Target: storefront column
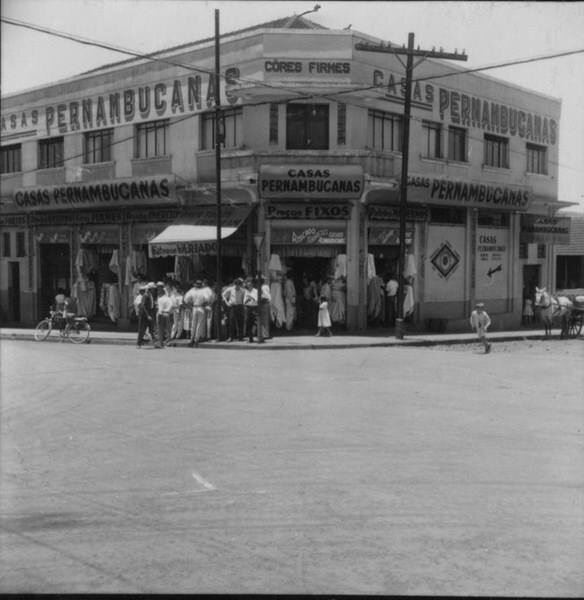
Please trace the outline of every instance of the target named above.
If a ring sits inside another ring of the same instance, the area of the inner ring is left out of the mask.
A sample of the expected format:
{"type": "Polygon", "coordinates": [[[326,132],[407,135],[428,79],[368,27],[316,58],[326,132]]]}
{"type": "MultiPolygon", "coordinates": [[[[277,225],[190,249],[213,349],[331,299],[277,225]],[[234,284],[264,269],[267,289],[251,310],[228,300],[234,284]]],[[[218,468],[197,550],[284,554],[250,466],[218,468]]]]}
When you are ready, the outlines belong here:
{"type": "Polygon", "coordinates": [[[359,201],[351,201],[351,217],[347,225],[347,331],[358,331],[366,329],[367,324],[366,303],[366,262],[367,258],[366,235],[366,223],[361,214],[361,206],[359,201]]]}

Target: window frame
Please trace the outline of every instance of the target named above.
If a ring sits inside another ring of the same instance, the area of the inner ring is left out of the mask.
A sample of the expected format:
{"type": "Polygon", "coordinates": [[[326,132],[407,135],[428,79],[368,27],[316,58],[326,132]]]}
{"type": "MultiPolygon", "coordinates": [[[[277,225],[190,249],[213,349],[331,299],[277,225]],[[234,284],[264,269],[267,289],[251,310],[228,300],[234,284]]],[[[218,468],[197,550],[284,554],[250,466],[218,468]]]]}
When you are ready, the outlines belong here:
{"type": "Polygon", "coordinates": [[[0,173],[5,174],[18,173],[22,172],[22,144],[12,144],[10,145],[2,146],[0,154],[0,173]]]}
{"type": "Polygon", "coordinates": [[[148,159],[163,158],[168,156],[168,152],[167,145],[168,141],[169,119],[162,119],[135,124],[134,149],[134,159],[148,159]],[[151,153],[150,147],[153,145],[154,149],[151,153]]]}
{"type": "Polygon", "coordinates": [[[21,258],[26,256],[26,235],[24,231],[16,231],[16,257],[21,258]]]}
{"type": "Polygon", "coordinates": [[[374,109],[368,109],[368,144],[374,150],[390,152],[401,153],[403,146],[403,115],[396,113],[374,109]],[[377,137],[380,137],[380,142],[377,144],[377,137]],[[386,143],[387,138],[390,144],[386,143]]]}
{"type": "Polygon", "coordinates": [[[64,137],[62,136],[43,139],[38,141],[38,169],[43,170],[47,169],[60,168],[64,167],[64,137]]]}
{"type": "Polygon", "coordinates": [[[286,103],[286,150],[330,150],[330,105],[326,103],[297,103],[286,103]],[[316,144],[310,143],[316,138],[316,144]]]}
{"type": "Polygon", "coordinates": [[[468,129],[450,125],[448,128],[448,160],[454,162],[468,163],[468,129]],[[462,140],[462,153],[460,146],[456,142],[462,140]],[[464,158],[458,158],[461,154],[464,158]]]}
{"type": "Polygon", "coordinates": [[[90,131],[85,133],[83,139],[83,164],[98,164],[112,161],[112,154],[113,138],[114,132],[112,128],[90,131]],[[106,138],[106,143],[103,142],[106,138]]]}
{"type": "Polygon", "coordinates": [[[483,159],[484,166],[491,168],[510,169],[509,154],[509,138],[504,137],[487,133],[484,134],[483,159]]]}
{"type": "Polygon", "coordinates": [[[526,172],[532,174],[547,175],[549,174],[548,167],[548,150],[547,146],[526,142],[526,172]]]}
{"type": "MultiPolygon", "coordinates": [[[[221,134],[222,140],[220,145],[224,148],[235,148],[240,147],[243,143],[243,109],[241,106],[221,110],[221,134]]],[[[200,120],[200,150],[212,150],[215,146],[215,137],[216,131],[215,124],[216,110],[211,110],[201,113],[200,120]]]]}
{"type": "Polygon", "coordinates": [[[441,123],[435,121],[423,120],[422,123],[422,127],[424,132],[425,142],[425,154],[423,158],[440,160],[444,158],[443,139],[443,127],[441,123]],[[432,131],[435,135],[432,141],[432,131]],[[431,152],[431,146],[433,146],[433,152],[431,152]]]}
{"type": "Polygon", "coordinates": [[[347,107],[346,103],[337,103],[337,146],[343,146],[347,144],[347,107]]]}

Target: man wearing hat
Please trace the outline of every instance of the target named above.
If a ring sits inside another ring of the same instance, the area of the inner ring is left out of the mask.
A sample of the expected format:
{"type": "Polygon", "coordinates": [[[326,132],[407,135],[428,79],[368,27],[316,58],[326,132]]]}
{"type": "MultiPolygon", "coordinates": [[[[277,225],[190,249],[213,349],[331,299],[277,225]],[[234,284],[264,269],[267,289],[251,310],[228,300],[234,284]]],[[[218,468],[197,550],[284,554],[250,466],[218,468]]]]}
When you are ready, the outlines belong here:
{"type": "Polygon", "coordinates": [[[230,286],[226,287],[222,294],[222,298],[227,308],[228,332],[228,337],[227,342],[237,339],[242,342],[244,335],[244,299],[245,291],[243,287],[243,280],[237,277],[230,286]]]}
{"type": "Polygon", "coordinates": [[[484,309],[484,305],[481,301],[475,304],[475,310],[472,311],[470,318],[470,324],[472,329],[477,332],[479,341],[484,345],[485,353],[489,353],[491,349],[491,345],[487,340],[487,330],[491,323],[490,317],[484,309]]]}
{"type": "Polygon", "coordinates": [[[208,300],[206,292],[203,289],[203,284],[201,280],[196,280],[193,284],[192,288],[186,293],[183,300],[186,305],[192,307],[192,315],[191,338],[189,343],[189,347],[198,347],[201,337],[206,317],[205,307],[208,300]]]}
{"type": "Polygon", "coordinates": [[[137,307],[138,321],[138,329],[137,348],[141,348],[144,341],[144,334],[148,328],[152,339],[156,344],[156,319],[155,302],[151,292],[156,289],[156,285],[152,282],[140,287],[140,293],[143,297],[137,307]]]}

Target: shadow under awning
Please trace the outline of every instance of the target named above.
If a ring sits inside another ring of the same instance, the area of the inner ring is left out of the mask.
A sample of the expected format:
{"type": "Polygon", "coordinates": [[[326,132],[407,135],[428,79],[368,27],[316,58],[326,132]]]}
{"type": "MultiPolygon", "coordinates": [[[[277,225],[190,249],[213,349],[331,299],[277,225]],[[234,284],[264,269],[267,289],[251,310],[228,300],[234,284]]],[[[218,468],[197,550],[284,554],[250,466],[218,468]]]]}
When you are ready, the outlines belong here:
{"type": "MultiPolygon", "coordinates": [[[[216,207],[204,206],[184,214],[173,223],[165,228],[162,232],[149,241],[149,258],[198,254],[215,254],[217,249],[216,207]]],[[[247,218],[253,209],[250,205],[228,206],[221,206],[221,239],[225,239],[234,234],[247,218]]]]}

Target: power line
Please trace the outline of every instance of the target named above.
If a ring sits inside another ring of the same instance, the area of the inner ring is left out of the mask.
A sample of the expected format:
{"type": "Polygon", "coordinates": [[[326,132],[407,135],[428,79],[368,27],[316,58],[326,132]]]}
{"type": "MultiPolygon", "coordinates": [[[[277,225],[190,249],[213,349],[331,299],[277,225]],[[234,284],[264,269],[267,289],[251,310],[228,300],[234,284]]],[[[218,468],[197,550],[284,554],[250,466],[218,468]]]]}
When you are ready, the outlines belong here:
{"type": "MultiPolygon", "coordinates": [[[[154,55],[165,52],[164,50],[146,54],[86,38],[13,19],[1,17],[0,20],[12,25],[22,27],[85,45],[94,46],[111,51],[119,52],[150,61],[159,62],[190,71],[213,75],[214,71],[200,67],[195,67],[171,60],[159,58],[154,55]]],[[[361,91],[373,90],[379,90],[381,86],[373,85],[357,87],[327,94],[310,92],[294,89],[284,85],[270,84],[261,80],[239,77],[239,81],[250,83],[277,90],[284,90],[293,95],[286,99],[275,102],[277,104],[283,104],[295,99],[313,99],[320,98],[334,102],[342,102],[351,106],[368,109],[371,108],[361,103],[338,99],[340,96],[361,91]]],[[[428,81],[461,74],[499,68],[571,55],[584,53],[584,49],[580,49],[536,57],[519,59],[482,67],[460,70],[444,74],[413,79],[413,82],[428,81]]],[[[576,171],[581,170],[555,161],[550,161],[551,165],[558,166],[576,171]]],[[[195,117],[201,113],[195,112],[169,124],[173,125],[179,123],[188,118],[195,117]]],[[[262,101],[255,103],[246,103],[245,106],[256,106],[274,103],[272,101],[262,101]]],[[[474,137],[469,134],[468,139],[483,142],[482,138],[474,137]]],[[[422,122],[426,119],[410,116],[411,120],[422,122]]],[[[63,160],[71,160],[84,156],[80,154],[63,160]]],[[[514,150],[509,150],[518,154],[524,153],[514,150]]],[[[171,77],[161,81],[172,81],[171,77]]],[[[422,52],[424,56],[429,56],[427,52],[422,52]]],[[[39,169],[34,169],[25,173],[33,172],[39,169]]],[[[127,141],[131,137],[120,141],[127,141]]],[[[112,145],[122,142],[116,141],[112,145]]]]}

